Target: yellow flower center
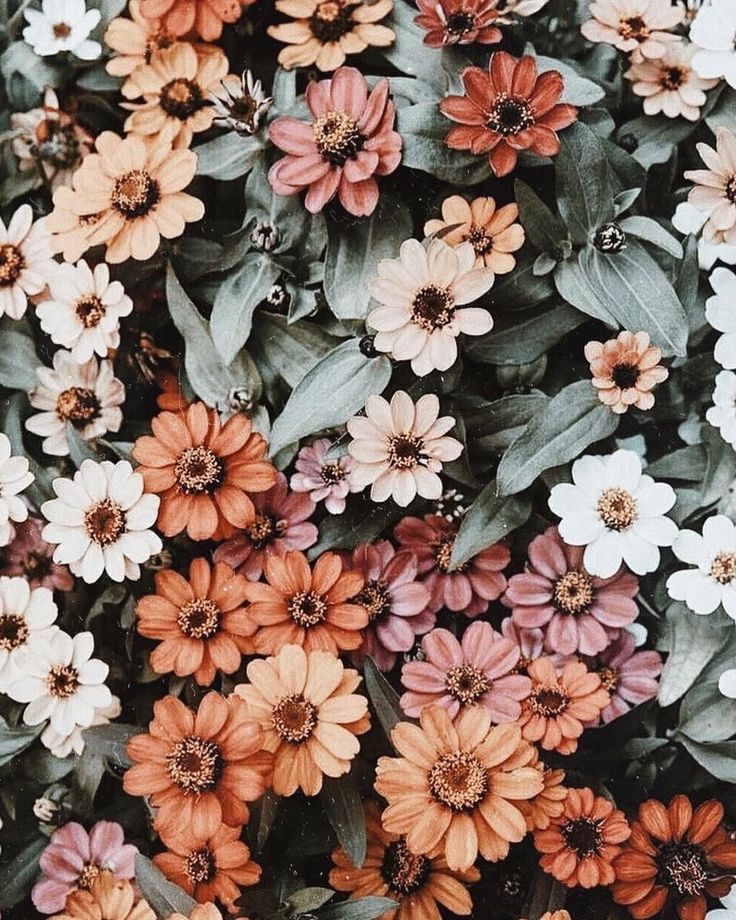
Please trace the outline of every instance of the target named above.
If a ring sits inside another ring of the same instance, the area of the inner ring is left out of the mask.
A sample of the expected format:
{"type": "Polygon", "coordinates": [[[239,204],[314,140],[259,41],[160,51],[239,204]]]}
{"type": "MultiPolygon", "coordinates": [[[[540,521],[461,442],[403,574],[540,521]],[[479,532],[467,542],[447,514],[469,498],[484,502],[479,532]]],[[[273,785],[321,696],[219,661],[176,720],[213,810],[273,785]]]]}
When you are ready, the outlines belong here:
{"type": "Polygon", "coordinates": [[[596,672],[601,680],[601,685],[609,694],[613,694],[617,687],[619,679],[619,673],[617,669],[609,667],[604,667],[596,672]]]}
{"type": "Polygon", "coordinates": [[[463,236],[463,240],[472,243],[477,258],[483,256],[490,252],[493,248],[493,238],[484,227],[472,225],[468,233],[463,236]]]}
{"type": "Polygon", "coordinates": [[[251,541],[255,549],[261,549],[283,534],[285,527],[284,522],[277,521],[273,516],[265,514],[257,515],[253,523],[245,528],[245,532],[251,541]]]}
{"type": "Polygon", "coordinates": [[[467,570],[469,563],[465,563],[453,566],[451,562],[452,553],[456,537],[456,533],[450,533],[442,536],[437,543],[433,546],[436,567],[442,574],[457,573],[461,573],[467,570]]]}
{"type": "Polygon", "coordinates": [[[418,465],[420,461],[423,442],[420,438],[407,433],[402,435],[396,435],[389,438],[388,461],[394,469],[404,470],[412,469],[418,465]]]}
{"type": "Polygon", "coordinates": [[[328,485],[334,485],[345,479],[345,472],[340,465],[339,461],[334,461],[336,462],[328,463],[321,467],[320,476],[324,483],[328,485]]]}
{"type": "Polygon", "coordinates": [[[532,712],[545,718],[553,718],[562,714],[567,708],[570,702],[569,697],[563,692],[561,688],[544,685],[534,685],[528,701],[529,706],[532,712]]]}
{"type": "Polygon", "coordinates": [[[273,707],[272,716],[274,727],[283,740],[291,744],[300,744],[306,741],[311,735],[318,722],[317,713],[317,707],[300,694],[295,694],[283,698],[273,707]]]}
{"type": "Polygon", "coordinates": [[[345,112],[329,111],[318,117],[313,124],[313,133],[314,141],[318,151],[326,161],[335,166],[342,166],[349,159],[354,159],[358,152],[362,149],[366,139],[362,133],[358,130],[357,121],[345,112]]]}
{"type": "Polygon", "coordinates": [[[627,40],[634,39],[640,42],[646,41],[650,34],[650,30],[641,16],[636,15],[623,18],[619,21],[619,33],[623,40],[627,40]]]}
{"type": "Polygon", "coordinates": [[[365,608],[368,613],[369,624],[373,622],[392,611],[389,597],[387,584],[381,580],[372,580],[367,582],[362,590],[353,600],[354,603],[359,604],[365,608]]]}
{"type": "Polygon", "coordinates": [[[556,581],[553,591],[553,602],[556,608],[565,613],[573,615],[578,615],[586,611],[593,601],[594,596],[593,583],[592,579],[587,573],[571,569],[556,581]]]}
{"type": "Polygon", "coordinates": [[[92,889],[94,883],[100,875],[101,871],[100,867],[92,863],[88,863],[83,867],[76,884],[78,889],[89,891],[92,889]]]}
{"type": "Polygon", "coordinates": [[[601,519],[607,528],[619,532],[624,531],[637,519],[638,511],[636,500],[624,489],[617,487],[610,487],[602,492],[598,500],[596,508],[601,519]]]}

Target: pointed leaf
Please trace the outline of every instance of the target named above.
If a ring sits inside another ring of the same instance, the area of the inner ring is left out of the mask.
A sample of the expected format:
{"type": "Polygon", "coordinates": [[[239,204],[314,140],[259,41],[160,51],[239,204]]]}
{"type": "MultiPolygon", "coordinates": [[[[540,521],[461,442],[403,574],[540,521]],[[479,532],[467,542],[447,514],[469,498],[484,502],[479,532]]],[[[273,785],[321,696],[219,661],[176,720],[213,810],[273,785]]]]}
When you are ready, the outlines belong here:
{"type": "Polygon", "coordinates": [[[494,479],[484,487],[462,519],[452,550],[451,565],[455,567],[462,565],[484,549],[500,540],[509,533],[526,522],[531,512],[531,505],[527,498],[499,495],[497,480],[494,479]]]}
{"type": "Polygon", "coordinates": [[[139,853],[135,858],[135,877],[143,895],[160,920],[166,920],[174,913],[179,913],[188,918],[193,909],[197,906],[197,902],[188,895],[178,886],[168,880],[148,858],[139,853]]]}
{"type": "Polygon", "coordinates": [[[401,708],[398,695],[370,656],[367,655],[364,666],[364,680],[368,695],[386,736],[390,740],[390,732],[399,721],[410,721],[401,708]]]}
{"type": "Polygon", "coordinates": [[[337,835],[339,842],[355,866],[361,868],[365,860],[367,841],[364,809],[360,790],[355,776],[349,773],[338,778],[324,777],[320,798],[330,823],[337,835]]]}
{"type": "Polygon", "coordinates": [[[555,161],[556,184],[558,207],[575,243],[585,243],[596,228],[612,219],[614,215],[614,206],[610,175],[605,151],[601,142],[591,129],[579,122],[561,134],[561,150],[555,161]]]}

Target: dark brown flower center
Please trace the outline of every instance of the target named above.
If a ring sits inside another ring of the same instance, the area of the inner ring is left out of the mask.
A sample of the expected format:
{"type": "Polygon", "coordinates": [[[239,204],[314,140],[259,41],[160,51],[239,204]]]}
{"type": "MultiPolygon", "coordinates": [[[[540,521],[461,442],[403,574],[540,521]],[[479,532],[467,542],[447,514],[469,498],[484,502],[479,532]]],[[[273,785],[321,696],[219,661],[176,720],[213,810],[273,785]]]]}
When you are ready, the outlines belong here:
{"type": "Polygon", "coordinates": [[[476,756],[467,752],[450,752],[440,757],[429,770],[428,778],[430,794],[439,802],[455,812],[466,813],[474,810],[486,795],[488,791],[488,771],[476,756]]]}
{"type": "Polygon", "coordinates": [[[25,266],[25,259],[19,247],[14,244],[8,243],[0,244],[0,287],[13,285],[18,279],[25,266]]]}
{"type": "Polygon", "coordinates": [[[354,24],[351,11],[343,0],[323,0],[317,7],[314,13],[309,20],[309,26],[312,33],[319,42],[324,44],[337,41],[354,28],[354,24]]]}
{"type": "Polygon", "coordinates": [[[581,860],[599,853],[603,842],[602,830],[599,822],[583,816],[566,822],[561,828],[561,832],[565,845],[576,853],[581,860]]]}
{"type": "Polygon", "coordinates": [[[29,634],[29,630],[24,618],[17,614],[2,614],[0,617],[0,649],[10,651],[24,644],[29,634]]]}
{"type": "Polygon", "coordinates": [[[286,522],[278,520],[271,515],[265,514],[257,515],[253,523],[245,528],[245,532],[252,543],[255,549],[261,549],[282,535],[286,527],[286,522]]]}
{"type": "Polygon", "coordinates": [[[471,705],[477,702],[483,694],[491,689],[492,683],[481,670],[472,665],[466,664],[449,668],[445,676],[445,688],[450,695],[464,705],[471,705]]]}
{"type": "Polygon", "coordinates": [[[707,858],[705,852],[698,846],[685,842],[671,842],[663,845],[656,858],[658,869],[658,878],[661,883],[683,896],[698,896],[704,891],[707,878],[707,858]]]}
{"type": "Polygon", "coordinates": [[[413,469],[420,463],[423,441],[419,438],[410,434],[390,436],[388,458],[390,465],[396,469],[405,470],[413,469]]]}
{"type": "Polygon", "coordinates": [[[355,596],[354,603],[359,604],[365,608],[368,613],[369,624],[374,622],[391,611],[391,606],[388,589],[388,585],[383,580],[369,580],[359,594],[355,596]]]}
{"type": "Polygon", "coordinates": [[[593,600],[594,596],[593,583],[592,579],[587,573],[571,569],[556,581],[553,591],[553,602],[556,608],[562,612],[573,615],[578,615],[587,611],[593,600]]]}
{"type": "Polygon", "coordinates": [[[172,782],[186,794],[199,795],[214,788],[219,780],[223,767],[223,762],[219,747],[214,741],[195,736],[186,736],[174,744],[167,757],[167,769],[172,782]]]}
{"type": "Polygon", "coordinates": [[[421,328],[432,333],[436,328],[442,328],[451,322],[455,314],[454,298],[449,290],[432,284],[428,284],[420,288],[415,294],[412,305],[412,321],[421,328]]]}
{"type": "Polygon", "coordinates": [[[216,874],[216,867],[214,857],[209,848],[205,847],[197,850],[190,851],[186,857],[184,866],[187,877],[194,885],[210,882],[216,874]]]}
{"type": "Polygon", "coordinates": [[[221,612],[218,606],[212,601],[206,598],[195,598],[180,608],[177,617],[177,622],[183,634],[191,638],[202,639],[208,639],[217,634],[220,626],[221,612]]]}
{"type": "Polygon", "coordinates": [[[476,29],[476,17],[471,13],[467,11],[458,11],[452,13],[447,19],[445,27],[445,32],[449,34],[451,38],[457,39],[476,29]]]}
{"type": "Polygon", "coordinates": [[[44,120],[36,130],[36,142],[34,146],[34,151],[40,159],[58,168],[67,168],[75,165],[80,160],[80,143],[73,123],[62,124],[57,121],[44,120]]]}
{"type": "Polygon", "coordinates": [[[311,735],[318,722],[317,713],[317,707],[300,694],[295,694],[283,698],[273,707],[272,718],[274,726],[281,738],[291,744],[300,744],[306,741],[311,735]]]}
{"type": "Polygon", "coordinates": [[[100,410],[100,403],[93,390],[79,387],[72,387],[58,394],[56,410],[58,417],[63,421],[71,421],[75,427],[82,428],[89,422],[98,417],[100,410]]]}
{"type": "Polygon", "coordinates": [[[121,176],[116,179],[111,197],[111,205],[129,221],[143,216],[150,212],[160,200],[161,196],[158,182],[154,179],[144,170],[133,170],[121,176]]]}
{"type": "Polygon", "coordinates": [[[178,78],[169,82],[161,89],[160,98],[160,106],[166,114],[173,118],[185,121],[205,104],[204,96],[200,87],[195,81],[182,78],[178,78]]]}
{"type": "Polygon", "coordinates": [[[46,684],[50,695],[59,699],[67,699],[75,694],[79,686],[79,675],[77,670],[71,666],[55,665],[49,671],[46,677],[46,684]]]}
{"type": "Polygon", "coordinates": [[[619,679],[619,673],[617,669],[609,667],[604,667],[596,672],[600,679],[601,685],[609,694],[613,694],[618,685],[619,679]]]}
{"type": "Polygon", "coordinates": [[[602,492],[597,503],[597,511],[601,519],[607,528],[618,532],[626,530],[637,519],[638,513],[636,500],[630,493],[620,487],[610,487],[602,492]]]}
{"type": "Polygon", "coordinates": [[[343,166],[346,161],[355,158],[364,145],[366,138],[358,129],[356,120],[344,112],[329,111],[318,117],[313,124],[313,131],[314,141],[318,151],[324,159],[334,166],[343,166]]]}
{"type": "Polygon", "coordinates": [[[667,67],[665,66],[660,68],[659,84],[664,90],[674,91],[681,87],[685,81],[687,74],[686,68],[680,67],[667,67]]]}
{"type": "Polygon", "coordinates": [[[733,203],[736,203],[736,175],[732,175],[728,180],[725,189],[725,193],[728,200],[733,203]]]}
{"type": "Polygon", "coordinates": [[[97,326],[105,315],[106,309],[100,298],[93,294],[89,294],[79,299],[74,305],[74,309],[77,317],[85,328],[93,328],[97,326]]]}
{"type": "Polygon", "coordinates": [[[339,460],[322,466],[320,471],[320,475],[324,483],[328,485],[334,485],[345,479],[345,472],[340,465],[339,460]]]}
{"type": "Polygon", "coordinates": [[[529,706],[534,713],[545,718],[553,718],[565,712],[569,704],[570,700],[561,688],[542,685],[534,685],[528,701],[529,706]]]}
{"type": "Polygon", "coordinates": [[[433,545],[433,549],[436,567],[442,574],[457,573],[461,573],[467,570],[469,563],[465,563],[453,566],[451,562],[452,553],[456,536],[455,532],[445,534],[433,545]]]}
{"type": "Polygon", "coordinates": [[[619,33],[624,40],[634,39],[640,42],[642,42],[648,38],[650,34],[650,30],[641,16],[635,15],[620,20],[619,27],[619,33]]]}
{"type": "Polygon", "coordinates": [[[321,596],[311,592],[299,592],[289,598],[287,606],[291,617],[298,626],[308,629],[317,625],[325,620],[327,613],[327,603],[321,596]]]}
{"type": "Polygon", "coordinates": [[[409,895],[419,890],[425,883],[430,874],[431,862],[426,856],[412,854],[407,845],[403,836],[398,840],[388,844],[384,853],[381,869],[381,874],[390,891],[401,896],[409,895]]]}
{"type": "Polygon", "coordinates": [[[480,227],[473,225],[463,239],[472,244],[477,257],[485,255],[493,249],[493,238],[488,233],[484,227],[480,227]]]}
{"type": "Polygon", "coordinates": [[[616,386],[622,389],[629,389],[635,386],[640,375],[637,367],[629,363],[621,363],[614,365],[611,371],[611,377],[616,386]]]}
{"type": "Polygon", "coordinates": [[[181,453],[174,466],[174,473],[180,491],[189,494],[213,493],[221,483],[224,471],[222,462],[212,450],[203,446],[188,447],[181,453]]]}
{"type": "Polygon", "coordinates": [[[534,124],[534,118],[528,102],[522,98],[511,97],[506,93],[500,93],[495,99],[486,119],[487,127],[492,131],[505,137],[517,134],[534,124]]]}
{"type": "Polygon", "coordinates": [[[77,880],[76,884],[77,888],[86,891],[90,891],[101,872],[100,867],[92,863],[87,863],[84,866],[77,880]]]}
{"type": "Polygon", "coordinates": [[[709,575],[722,585],[730,584],[736,577],[736,552],[720,552],[715,557],[711,565],[709,575]]]}
{"type": "Polygon", "coordinates": [[[52,31],[55,38],[60,39],[68,38],[72,34],[72,29],[70,25],[64,22],[53,23],[52,31]]]}
{"type": "Polygon", "coordinates": [[[125,530],[126,521],[124,512],[118,504],[109,498],[105,498],[91,505],[84,515],[84,525],[88,535],[92,541],[102,546],[106,546],[116,542],[125,530]]]}

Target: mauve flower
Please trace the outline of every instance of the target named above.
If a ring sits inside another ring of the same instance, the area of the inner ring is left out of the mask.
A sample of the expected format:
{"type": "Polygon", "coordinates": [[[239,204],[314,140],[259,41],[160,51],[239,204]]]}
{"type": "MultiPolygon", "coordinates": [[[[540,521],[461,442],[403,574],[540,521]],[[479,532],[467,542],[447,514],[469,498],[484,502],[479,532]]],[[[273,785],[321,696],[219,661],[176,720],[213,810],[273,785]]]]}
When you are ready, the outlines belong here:
{"type": "Polygon", "coordinates": [[[510,553],[507,547],[499,543],[487,548],[462,565],[451,567],[450,562],[458,525],[436,515],[425,515],[423,519],[409,516],[402,519],[394,530],[394,537],[403,547],[413,552],[418,560],[420,573],[424,575],[424,582],[431,592],[430,609],[436,612],[444,606],[453,611],[462,611],[467,617],[474,617],[486,611],[490,602],[498,599],[506,588],[506,580],[502,572],[510,560],[510,553]]]}
{"type": "Polygon", "coordinates": [[[74,582],[67,566],[53,563],[54,545],[48,543],[40,536],[43,525],[37,518],[30,517],[26,521],[14,525],[15,536],[12,542],[0,553],[0,576],[21,576],[27,579],[32,588],[45,587],[52,590],[71,591],[74,582]]]}
{"type": "Polygon", "coordinates": [[[346,504],[346,496],[351,492],[359,491],[362,487],[351,482],[350,473],[354,465],[353,459],[348,453],[330,460],[326,456],[333,443],[328,438],[320,438],[300,450],[295,462],[296,472],[291,476],[290,487],[295,492],[308,493],[313,503],[324,501],[326,510],[331,514],[343,514],[346,504]]]}
{"type": "Polygon", "coordinates": [[[462,707],[481,706],[489,711],[494,723],[515,722],[521,714],[521,701],[530,694],[531,680],[515,671],[521,655],[518,644],[496,633],[489,623],[477,621],[471,624],[465,632],[461,642],[448,630],[440,628],[433,630],[421,640],[425,660],[408,662],[402,667],[401,681],[408,691],[401,696],[401,707],[408,716],[417,717],[425,706],[436,703],[443,706],[454,719],[462,707]]]}
{"type": "Polygon", "coordinates": [[[653,650],[636,651],[635,637],[627,630],[622,630],[620,636],[592,661],[588,663],[589,670],[595,671],[601,679],[602,686],[610,693],[611,700],[601,713],[602,722],[607,723],[626,713],[633,707],[655,697],[658,691],[659,679],[662,669],[662,659],[659,653],[653,650]]]}
{"type": "Polygon", "coordinates": [[[402,139],[394,129],[395,108],[389,97],[389,85],[386,79],[380,80],[370,93],[364,78],[356,68],[340,66],[331,79],[308,83],[305,99],[314,121],[305,122],[286,116],[275,119],[269,126],[269,137],[273,143],[288,155],[271,166],[268,176],[272,188],[278,195],[294,195],[307,188],[305,206],[312,213],[318,213],[336,194],[345,210],[356,216],[372,215],[378,201],[378,186],[373,175],[388,175],[397,168],[401,159],[402,139]]]}
{"type": "Polygon", "coordinates": [[[510,617],[506,617],[501,624],[501,632],[504,637],[513,641],[519,646],[521,655],[516,670],[522,673],[526,673],[527,668],[533,661],[542,656],[544,649],[544,632],[540,629],[523,629],[510,617]]]}

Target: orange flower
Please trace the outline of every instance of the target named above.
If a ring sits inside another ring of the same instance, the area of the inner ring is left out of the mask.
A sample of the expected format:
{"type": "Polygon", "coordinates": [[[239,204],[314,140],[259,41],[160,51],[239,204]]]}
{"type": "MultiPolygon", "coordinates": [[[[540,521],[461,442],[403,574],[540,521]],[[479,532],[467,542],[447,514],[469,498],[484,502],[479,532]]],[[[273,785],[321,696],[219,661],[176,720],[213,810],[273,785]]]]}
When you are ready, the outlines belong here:
{"type": "Polygon", "coordinates": [[[261,876],[261,867],[250,860],[250,850],[240,839],[241,828],[222,825],[214,835],[205,841],[188,844],[183,840],[171,847],[169,852],[159,854],[152,859],[164,875],[201,903],[218,899],[233,913],[237,912],[234,902],[241,894],[239,886],[249,886],[257,884],[261,876]]]}
{"type": "Polygon", "coordinates": [[[544,750],[555,750],[562,754],[571,754],[577,749],[578,739],[584,730],[584,723],[597,721],[601,711],[610,703],[610,696],[602,687],[599,675],[589,672],[585,665],[578,661],[567,663],[559,676],[550,658],[542,657],[529,664],[527,672],[532,681],[532,692],[524,702],[519,724],[526,739],[539,743],[544,750]]]}
{"type": "Polygon", "coordinates": [[[329,552],[322,555],[311,570],[305,554],[293,550],[282,557],[266,556],[264,573],[267,583],[249,583],[245,595],[250,602],[249,613],[261,627],[253,637],[257,654],[273,654],[289,643],[300,645],[307,651],[322,649],[337,655],[339,650],[355,650],[362,644],[361,630],[368,625],[368,611],[362,605],[347,602],[358,594],[364,585],[363,577],[356,571],[343,571],[343,563],[338,555],[329,552]]]}
{"type": "MultiPolygon", "coordinates": [[[[160,20],[143,17],[141,13],[141,0],[129,0],[128,7],[130,18],[118,17],[111,21],[104,35],[104,43],[116,53],[106,64],[106,71],[113,76],[131,78],[139,68],[149,63],[154,53],[171,45],[175,39],[162,26],[160,20]]],[[[120,91],[125,98],[133,98],[139,94],[135,85],[134,79],[126,79],[120,91]]]]}
{"type": "Polygon", "coordinates": [[[174,36],[181,36],[193,31],[206,41],[214,41],[220,37],[224,23],[234,23],[240,18],[242,8],[256,1],[254,0],[142,0],[140,9],[143,16],[150,19],[159,19],[166,30],[174,36]]]}
{"type": "Polygon", "coordinates": [[[259,725],[249,718],[245,704],[237,697],[224,698],[214,691],[204,696],[195,714],[174,696],[166,696],[154,704],[154,718],[149,727],[149,733],[135,736],[127,744],[127,754],[134,763],[124,775],[124,790],[130,794],[149,796],[150,804],[158,809],[154,826],[166,844],[171,845],[177,840],[202,840],[215,836],[222,823],[235,827],[246,824],[249,814],[246,802],[254,800],[263,794],[272,768],[272,755],[263,749],[263,733],[259,725]]]}
{"type": "MultiPolygon", "coordinates": [[[[566,773],[562,770],[552,770],[541,764],[537,767],[541,769],[543,786],[542,791],[532,799],[518,803],[519,808],[525,817],[528,831],[548,828],[552,819],[562,815],[564,808],[564,803],[568,790],[563,784],[566,773]]],[[[538,764],[539,760],[538,754],[533,764],[538,764]]]]}
{"type": "Polygon", "coordinates": [[[591,369],[593,386],[597,389],[600,401],[611,408],[614,413],[623,415],[631,405],[643,410],[649,410],[654,404],[654,397],[650,391],[668,377],[668,370],[659,364],[661,357],[661,349],[650,345],[650,336],[645,332],[622,331],[618,336],[603,343],[596,341],[587,342],[584,350],[591,369]]]}
{"type": "Polygon", "coordinates": [[[399,907],[383,914],[378,920],[441,920],[438,903],[456,915],[466,916],[472,913],[472,901],[466,886],[479,880],[481,874],[474,866],[463,872],[450,870],[444,857],[439,851],[427,856],[411,854],[404,837],[386,832],[381,825],[379,808],[373,801],[365,805],[367,832],[367,846],[366,857],[361,867],[357,868],[342,848],[335,849],[331,857],[336,867],[330,871],[329,884],[338,891],[349,892],[352,899],[370,896],[389,897],[399,902],[399,907]]]}
{"type": "Polygon", "coordinates": [[[156,403],[159,409],[183,413],[190,403],[189,403],[184,394],[179,383],[179,377],[176,372],[165,369],[161,369],[155,373],[155,382],[162,392],[156,398],[156,403]]]}
{"type": "Polygon", "coordinates": [[[201,686],[211,685],[218,670],[230,675],[240,667],[242,654],[252,650],[252,643],[246,638],[255,632],[255,625],[243,606],[248,582],[243,576],[236,575],[229,565],[217,562],[213,569],[205,558],[198,558],[191,562],[188,581],[172,569],[156,573],[156,593],[140,599],[137,606],[137,632],[148,638],[162,640],[150,655],[150,665],[158,674],[174,673],[181,677],[193,674],[201,686]]]}
{"type": "Polygon", "coordinates": [[[223,425],[216,410],[209,409],[200,401],[188,407],[185,413],[162,412],[152,420],[153,436],[138,437],[132,454],[140,465],[138,472],[143,475],[146,491],[162,495],[157,525],[167,537],[185,531],[193,540],[220,539],[231,536],[236,528],[244,528],[255,519],[255,509],[247,493],[265,491],[275,484],[277,476],[275,468],[265,460],[266,443],[260,434],[253,432],[250,419],[241,414],[233,416],[223,425]]]}
{"type": "Polygon", "coordinates": [[[595,796],[590,788],[568,789],[563,814],[553,819],[550,828],[535,832],[534,841],[537,851],[543,854],[540,860],[541,868],[569,887],[591,888],[600,885],[610,885],[616,879],[611,862],[621,851],[620,844],[629,838],[631,831],[623,812],[616,810],[608,799],[595,796]]]}
{"type": "Polygon", "coordinates": [[[365,733],[370,726],[367,698],[354,693],[361,680],[357,671],[345,668],[332,652],[312,651],[307,654],[300,645],[285,645],[276,656],[252,661],[247,668],[248,683],[238,685],[233,692],[247,702],[249,716],[259,722],[265,734],[264,747],[274,753],[273,789],[277,794],[290,796],[300,787],[306,795],[316,795],[322,787],[322,775],[338,777],[350,771],[351,762],[361,748],[355,735],[365,733]]]}
{"type": "Polygon", "coordinates": [[[222,916],[220,912],[213,903],[198,904],[188,917],[179,913],[174,913],[168,916],[168,920],[222,920],[222,916]]]}
{"type": "Polygon", "coordinates": [[[118,880],[110,871],[102,871],[92,884],[90,890],[76,890],[69,895],[63,912],[54,916],[51,920],[156,920],[156,916],[146,900],[138,898],[136,890],[128,880],[118,880]]]}
{"type": "Polygon", "coordinates": [[[383,828],[390,833],[405,834],[408,849],[416,855],[430,854],[441,846],[450,869],[463,871],[470,868],[480,852],[485,859],[496,862],[508,855],[510,843],[521,841],[527,832],[526,821],[517,804],[538,795],[542,789],[541,769],[534,765],[535,749],[523,740],[518,725],[507,723],[492,727],[490,713],[481,707],[464,709],[453,723],[443,706],[425,706],[420,715],[420,727],[410,723],[400,722],[391,733],[393,744],[402,756],[398,758],[381,757],[377,763],[375,789],[390,803],[382,818],[383,828]]]}

